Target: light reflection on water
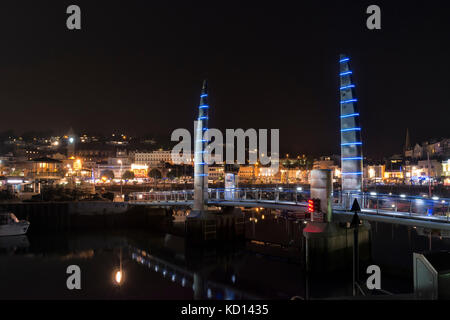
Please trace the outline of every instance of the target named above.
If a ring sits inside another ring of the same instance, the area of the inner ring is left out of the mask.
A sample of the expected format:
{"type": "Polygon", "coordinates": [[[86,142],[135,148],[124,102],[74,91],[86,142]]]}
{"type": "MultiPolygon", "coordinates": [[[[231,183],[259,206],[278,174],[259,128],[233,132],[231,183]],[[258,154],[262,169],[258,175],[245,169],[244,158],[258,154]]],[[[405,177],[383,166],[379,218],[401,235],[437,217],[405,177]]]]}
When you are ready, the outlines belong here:
{"type": "MultiPolygon", "coordinates": [[[[257,216],[258,222],[247,222],[246,234],[257,241],[225,248],[200,249],[196,247],[187,246],[183,238],[165,234],[153,234],[142,231],[126,230],[111,232],[93,232],[31,234],[27,236],[0,238],[0,299],[245,299],[288,299],[294,296],[305,297],[307,289],[310,297],[322,298],[326,297],[351,296],[352,268],[334,273],[306,277],[300,264],[303,252],[302,231],[305,225],[301,222],[277,217],[267,212],[255,212],[247,216],[248,221],[257,216]],[[66,286],[67,277],[66,268],[73,264],[81,266],[81,290],[68,290],[66,286]],[[259,243],[262,240],[281,244],[277,246],[259,243]]],[[[365,270],[366,266],[373,263],[381,266],[381,270],[389,270],[383,274],[383,289],[396,293],[407,293],[412,291],[412,252],[434,249],[450,249],[450,243],[445,234],[430,234],[425,230],[378,223],[371,226],[370,247],[371,260],[361,263],[361,270],[365,270]]]]}
{"type": "MultiPolygon", "coordinates": [[[[135,231],[124,233],[104,234],[98,232],[77,234],[33,234],[20,238],[11,238],[0,242],[0,299],[164,299],[256,299],[270,296],[271,283],[266,288],[263,280],[244,274],[251,274],[251,268],[257,268],[263,258],[247,253],[241,248],[232,248],[222,251],[215,249],[202,250],[186,247],[184,239],[166,234],[153,235],[135,231]],[[67,290],[66,285],[67,276],[66,268],[73,263],[81,268],[81,290],[67,290]]],[[[293,273],[300,267],[277,261],[268,261],[263,269],[272,268],[293,273]]],[[[301,287],[295,285],[287,290],[282,289],[271,297],[288,298],[301,287]]],[[[300,281],[299,275],[289,278],[290,282],[296,278],[300,281]]]]}

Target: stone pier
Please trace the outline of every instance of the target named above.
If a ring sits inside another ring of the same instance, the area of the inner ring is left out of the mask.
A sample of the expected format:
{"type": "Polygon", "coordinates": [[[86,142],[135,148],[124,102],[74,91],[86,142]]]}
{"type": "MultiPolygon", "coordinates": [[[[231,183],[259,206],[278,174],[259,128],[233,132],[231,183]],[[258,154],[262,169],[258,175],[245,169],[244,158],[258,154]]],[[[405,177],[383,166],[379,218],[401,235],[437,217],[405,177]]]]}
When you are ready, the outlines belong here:
{"type": "MultiPolygon", "coordinates": [[[[333,221],[332,212],[332,191],[331,170],[318,170],[311,171],[311,198],[316,198],[320,199],[321,211],[324,216],[324,222],[309,221],[303,231],[306,251],[305,256],[306,268],[310,271],[329,271],[338,270],[347,265],[352,258],[353,240],[353,228],[349,228],[347,224],[338,223],[333,221]]],[[[358,226],[360,253],[360,259],[367,259],[369,253],[368,249],[370,225],[367,223],[358,226]]]]}

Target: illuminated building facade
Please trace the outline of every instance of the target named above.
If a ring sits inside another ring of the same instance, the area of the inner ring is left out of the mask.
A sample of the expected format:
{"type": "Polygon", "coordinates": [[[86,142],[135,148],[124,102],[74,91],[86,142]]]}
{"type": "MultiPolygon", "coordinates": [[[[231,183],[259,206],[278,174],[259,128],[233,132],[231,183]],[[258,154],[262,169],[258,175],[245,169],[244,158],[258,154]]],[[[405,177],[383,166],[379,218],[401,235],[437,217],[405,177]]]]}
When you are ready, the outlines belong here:
{"type": "Polygon", "coordinates": [[[133,163],[144,165],[146,165],[150,167],[156,167],[160,166],[165,163],[169,163],[172,164],[171,154],[171,150],[154,150],[156,151],[148,152],[136,152],[134,155],[135,162],[133,163]]]}
{"type": "Polygon", "coordinates": [[[369,165],[365,167],[364,168],[364,176],[368,184],[377,183],[378,183],[382,182],[384,178],[385,166],[386,165],[369,165]]]}
{"type": "Polygon", "coordinates": [[[148,167],[147,165],[137,164],[131,164],[131,170],[134,174],[135,178],[147,178],[148,176],[148,167]]]}
{"type": "Polygon", "coordinates": [[[50,158],[44,157],[42,158],[37,158],[30,161],[31,165],[31,169],[28,173],[28,176],[33,178],[50,179],[58,179],[62,178],[62,167],[63,165],[61,161],[50,158]]]}
{"type": "Polygon", "coordinates": [[[225,175],[224,168],[222,165],[214,165],[212,166],[208,166],[208,178],[211,182],[211,179],[213,182],[220,181],[224,180],[225,175]]]}
{"type": "Polygon", "coordinates": [[[341,160],[342,192],[362,191],[363,165],[361,131],[357,101],[354,91],[355,86],[352,80],[352,73],[349,62],[349,57],[341,54],[339,62],[340,66],[340,113],[341,135],[341,160]]]}
{"type": "Polygon", "coordinates": [[[238,173],[239,181],[248,182],[253,182],[255,179],[256,173],[255,175],[256,167],[255,165],[240,165],[238,173]]]}
{"type": "Polygon", "coordinates": [[[447,160],[442,162],[442,173],[443,181],[444,185],[450,185],[450,159],[447,160]]]}

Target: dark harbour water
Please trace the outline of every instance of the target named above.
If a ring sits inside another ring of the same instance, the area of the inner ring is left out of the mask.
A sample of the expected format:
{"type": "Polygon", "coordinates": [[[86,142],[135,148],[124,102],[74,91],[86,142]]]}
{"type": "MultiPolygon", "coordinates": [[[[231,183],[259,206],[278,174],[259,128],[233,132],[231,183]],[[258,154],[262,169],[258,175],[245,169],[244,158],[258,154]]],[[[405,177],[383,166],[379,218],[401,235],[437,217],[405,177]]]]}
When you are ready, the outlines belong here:
{"type": "MultiPolygon", "coordinates": [[[[255,241],[214,248],[202,248],[187,246],[183,238],[167,234],[152,233],[139,230],[91,231],[71,233],[46,233],[30,232],[26,237],[0,237],[0,299],[289,299],[294,296],[314,298],[332,298],[352,296],[352,263],[340,271],[306,274],[302,267],[304,243],[302,237],[303,224],[266,214],[263,219],[260,213],[253,216],[258,218],[258,223],[247,221],[246,234],[255,241]],[[67,275],[66,270],[69,265],[78,265],[81,270],[81,290],[68,290],[66,286],[67,275]],[[123,278],[119,286],[115,280],[115,275],[122,267],[123,278]],[[261,244],[262,239],[273,244],[261,244]]],[[[361,279],[366,279],[365,270],[369,264],[379,264],[382,274],[382,289],[395,293],[413,293],[412,269],[412,253],[427,250],[450,250],[450,240],[441,234],[430,234],[423,230],[390,224],[371,223],[368,259],[359,262],[361,279]]]]}

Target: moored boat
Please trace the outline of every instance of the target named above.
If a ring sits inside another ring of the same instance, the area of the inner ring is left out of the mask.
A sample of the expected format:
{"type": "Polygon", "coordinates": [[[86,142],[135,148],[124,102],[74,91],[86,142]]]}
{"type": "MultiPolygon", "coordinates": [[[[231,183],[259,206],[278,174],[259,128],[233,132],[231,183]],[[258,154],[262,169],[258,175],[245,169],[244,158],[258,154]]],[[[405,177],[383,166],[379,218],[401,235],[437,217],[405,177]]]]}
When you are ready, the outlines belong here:
{"type": "Polygon", "coordinates": [[[2,212],[4,213],[0,213],[0,236],[9,236],[22,235],[26,233],[28,229],[30,224],[28,221],[24,220],[20,220],[12,213],[8,213],[2,212]]]}

